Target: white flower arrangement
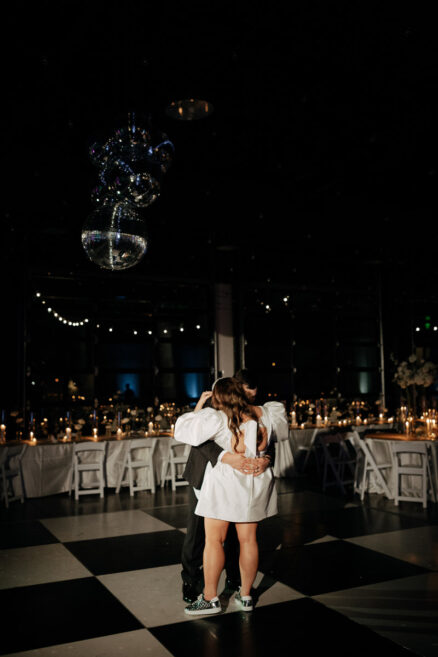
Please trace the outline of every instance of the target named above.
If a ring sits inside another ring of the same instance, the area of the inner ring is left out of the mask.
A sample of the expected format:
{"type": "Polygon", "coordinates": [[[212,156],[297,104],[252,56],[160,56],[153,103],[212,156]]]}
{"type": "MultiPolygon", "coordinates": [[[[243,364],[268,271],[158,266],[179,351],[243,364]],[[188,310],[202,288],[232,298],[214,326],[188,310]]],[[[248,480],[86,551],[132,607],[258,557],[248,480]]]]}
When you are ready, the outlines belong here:
{"type": "Polygon", "coordinates": [[[433,382],[435,378],[437,369],[434,363],[420,359],[413,353],[407,360],[398,364],[393,380],[402,388],[405,389],[409,386],[414,385],[429,387],[433,382]]]}

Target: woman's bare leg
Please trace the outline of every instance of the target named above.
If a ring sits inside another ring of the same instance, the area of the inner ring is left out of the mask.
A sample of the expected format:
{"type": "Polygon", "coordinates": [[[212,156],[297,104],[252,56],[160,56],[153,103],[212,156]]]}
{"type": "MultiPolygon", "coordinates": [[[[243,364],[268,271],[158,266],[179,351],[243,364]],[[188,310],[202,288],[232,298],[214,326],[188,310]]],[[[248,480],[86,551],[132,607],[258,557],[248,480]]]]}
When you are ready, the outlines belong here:
{"type": "Polygon", "coordinates": [[[229,522],[210,518],[204,518],[205,534],[205,545],[203,559],[204,580],[205,584],[204,589],[204,598],[209,601],[217,595],[217,589],[220,576],[225,564],[225,555],[223,545],[228,530],[229,522]]]}
{"type": "Polygon", "coordinates": [[[235,523],[240,545],[240,556],[239,563],[241,575],[241,588],[240,592],[242,596],[250,595],[251,589],[257,574],[259,557],[258,546],[256,535],[257,527],[257,523],[235,523]]]}

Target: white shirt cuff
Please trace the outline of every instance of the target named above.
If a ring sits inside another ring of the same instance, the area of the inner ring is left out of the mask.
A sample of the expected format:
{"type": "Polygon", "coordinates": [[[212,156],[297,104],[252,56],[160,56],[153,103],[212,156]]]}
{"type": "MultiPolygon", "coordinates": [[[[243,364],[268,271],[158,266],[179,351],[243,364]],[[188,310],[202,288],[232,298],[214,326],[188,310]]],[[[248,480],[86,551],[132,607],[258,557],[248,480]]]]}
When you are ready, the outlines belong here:
{"type": "Polygon", "coordinates": [[[222,457],[228,452],[225,450],[223,450],[219,455],[217,460],[219,461],[217,462],[221,462],[222,461],[222,457]]]}

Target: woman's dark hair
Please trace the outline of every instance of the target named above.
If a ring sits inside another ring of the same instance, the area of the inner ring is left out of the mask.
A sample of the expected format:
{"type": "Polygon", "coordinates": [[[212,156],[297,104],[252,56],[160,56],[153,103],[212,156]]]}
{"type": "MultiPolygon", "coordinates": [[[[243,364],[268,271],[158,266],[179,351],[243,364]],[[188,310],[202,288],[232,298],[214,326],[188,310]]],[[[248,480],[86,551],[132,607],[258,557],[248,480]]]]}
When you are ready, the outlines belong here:
{"type": "MultiPolygon", "coordinates": [[[[249,417],[257,422],[258,418],[253,408],[249,405],[242,388],[242,384],[233,377],[225,377],[217,381],[213,388],[213,393],[211,398],[213,409],[221,410],[227,415],[228,421],[228,426],[235,438],[235,442],[233,447],[234,451],[241,435],[240,426],[245,420],[244,416],[249,417]]],[[[263,434],[258,424],[257,426],[257,445],[263,440],[263,434]]]]}
{"type": "Polygon", "coordinates": [[[248,369],[240,369],[235,373],[234,377],[238,382],[247,386],[251,389],[254,389],[258,387],[258,383],[256,375],[248,369]]]}

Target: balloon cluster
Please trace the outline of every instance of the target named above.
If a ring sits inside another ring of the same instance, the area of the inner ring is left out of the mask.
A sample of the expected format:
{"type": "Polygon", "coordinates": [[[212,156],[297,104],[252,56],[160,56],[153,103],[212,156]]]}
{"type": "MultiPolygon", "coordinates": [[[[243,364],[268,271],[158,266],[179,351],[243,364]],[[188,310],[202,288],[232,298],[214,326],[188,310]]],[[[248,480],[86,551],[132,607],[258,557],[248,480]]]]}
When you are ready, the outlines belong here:
{"type": "Polygon", "coordinates": [[[144,255],[148,245],[145,222],[138,210],[150,206],[160,195],[162,177],[172,163],[174,152],[174,146],[167,136],[153,128],[138,124],[135,114],[129,114],[127,126],[118,129],[103,143],[94,143],[90,149],[90,157],[93,163],[98,169],[98,185],[92,190],[92,200],[96,207],[85,223],[82,230],[82,244],[90,260],[105,269],[118,270],[129,268],[138,263],[144,255]]]}

